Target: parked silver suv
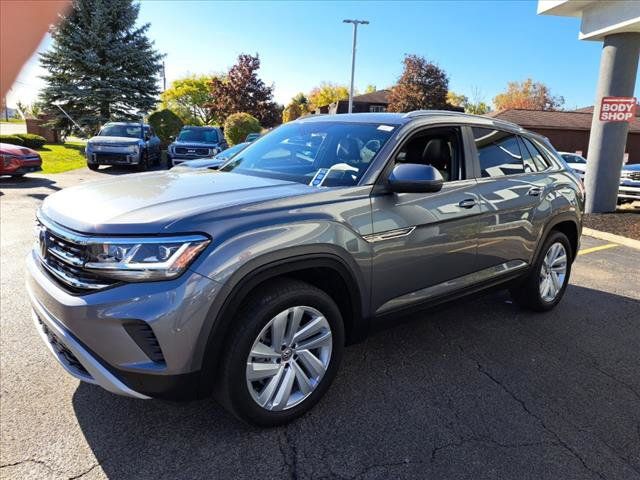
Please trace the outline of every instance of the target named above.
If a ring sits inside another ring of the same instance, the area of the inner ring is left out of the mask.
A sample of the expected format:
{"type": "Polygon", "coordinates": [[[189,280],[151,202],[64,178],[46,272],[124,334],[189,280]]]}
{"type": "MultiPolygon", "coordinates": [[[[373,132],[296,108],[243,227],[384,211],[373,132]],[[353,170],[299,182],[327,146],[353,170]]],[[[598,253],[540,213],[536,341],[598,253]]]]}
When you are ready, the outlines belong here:
{"type": "Polygon", "coordinates": [[[175,170],[120,177],[70,188],[47,197],[38,213],[37,245],[28,257],[28,288],[36,324],[46,344],[69,373],[115,393],[141,398],[189,399],[213,394],[239,418],[261,425],[279,425],[304,413],[320,399],[335,376],[346,344],[363,339],[374,324],[411,309],[420,308],[498,285],[509,288],[518,304],[541,312],[553,308],[564,295],[579,242],[584,195],[581,185],[547,140],[508,122],[450,112],[420,111],[406,114],[363,114],[308,117],[282,126],[254,142],[219,170],[175,170]]]}

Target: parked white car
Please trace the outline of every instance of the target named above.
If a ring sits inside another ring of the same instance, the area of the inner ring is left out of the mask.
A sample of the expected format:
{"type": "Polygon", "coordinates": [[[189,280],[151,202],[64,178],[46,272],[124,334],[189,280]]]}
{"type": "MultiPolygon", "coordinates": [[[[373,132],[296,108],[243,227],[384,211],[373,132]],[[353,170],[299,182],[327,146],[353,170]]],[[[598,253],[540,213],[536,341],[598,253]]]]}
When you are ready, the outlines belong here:
{"type": "Polygon", "coordinates": [[[583,182],[586,171],[586,164],[587,162],[585,158],[575,153],[563,152],[559,152],[562,157],[571,169],[579,176],[583,182]]]}
{"type": "MultiPolygon", "coordinates": [[[[621,172],[620,183],[618,194],[618,204],[632,202],[636,200],[640,200],[640,164],[633,164],[631,165],[623,165],[621,172]]],[[[586,174],[587,160],[583,157],[575,153],[563,152],[559,152],[562,157],[568,165],[579,177],[583,182],[586,174]]]]}

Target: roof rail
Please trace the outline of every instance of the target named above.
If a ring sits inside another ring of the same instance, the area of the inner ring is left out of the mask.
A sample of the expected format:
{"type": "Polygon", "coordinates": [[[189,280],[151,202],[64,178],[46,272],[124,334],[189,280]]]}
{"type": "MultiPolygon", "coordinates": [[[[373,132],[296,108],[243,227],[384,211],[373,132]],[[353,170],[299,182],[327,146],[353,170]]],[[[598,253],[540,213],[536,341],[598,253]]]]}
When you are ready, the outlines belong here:
{"type": "Polygon", "coordinates": [[[472,114],[447,110],[416,110],[408,112],[403,115],[403,118],[413,118],[430,115],[438,115],[464,117],[468,118],[481,119],[492,123],[496,125],[503,125],[520,130],[524,130],[524,128],[517,124],[504,120],[472,114]]]}

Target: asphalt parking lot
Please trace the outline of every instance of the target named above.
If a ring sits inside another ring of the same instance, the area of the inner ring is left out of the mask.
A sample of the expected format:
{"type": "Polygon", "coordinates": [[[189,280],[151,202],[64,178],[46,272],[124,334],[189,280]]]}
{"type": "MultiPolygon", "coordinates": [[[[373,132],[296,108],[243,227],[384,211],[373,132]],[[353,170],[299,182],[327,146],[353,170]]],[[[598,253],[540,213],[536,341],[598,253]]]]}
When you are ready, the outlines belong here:
{"type": "Polygon", "coordinates": [[[46,195],[73,184],[119,171],[96,173],[84,169],[46,177],[38,175],[19,181],[0,179],[1,300],[0,361],[0,478],[121,479],[194,478],[295,478],[386,479],[390,478],[479,479],[640,479],[640,251],[585,237],[566,296],[555,311],[537,315],[520,310],[501,292],[423,313],[346,350],[342,369],[330,391],[310,414],[284,428],[261,430],[237,422],[211,400],[183,404],[125,399],[69,377],[51,357],[32,326],[24,285],[23,259],[30,248],[34,210],[46,195]]]}

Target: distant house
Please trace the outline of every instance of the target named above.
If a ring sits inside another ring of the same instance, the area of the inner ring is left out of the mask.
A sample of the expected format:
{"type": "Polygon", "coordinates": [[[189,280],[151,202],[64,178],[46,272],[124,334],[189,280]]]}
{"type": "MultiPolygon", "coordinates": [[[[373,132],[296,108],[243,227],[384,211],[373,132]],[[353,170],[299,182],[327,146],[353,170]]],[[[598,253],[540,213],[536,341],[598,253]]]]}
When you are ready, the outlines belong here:
{"type": "MultiPolygon", "coordinates": [[[[512,122],[548,138],[558,151],[577,152],[586,158],[593,113],[593,106],[571,111],[549,111],[514,109],[490,112],[486,116],[512,122]]],[[[630,123],[625,156],[627,163],[640,163],[640,117],[636,116],[630,123]]]]}
{"type": "MultiPolygon", "coordinates": [[[[385,89],[359,95],[353,97],[353,113],[374,112],[387,112],[389,102],[388,97],[391,90],[385,89]]],[[[348,113],[348,99],[337,101],[328,105],[322,106],[316,109],[315,114],[339,114],[348,113]]],[[[462,112],[465,110],[461,107],[456,107],[448,105],[446,110],[458,111],[462,112]]]]}
{"type": "MultiPolygon", "coordinates": [[[[374,112],[383,112],[387,111],[389,90],[379,90],[373,92],[355,96],[353,98],[353,113],[374,112]]],[[[330,104],[317,108],[314,113],[319,114],[337,114],[348,113],[348,99],[346,100],[340,100],[330,104]]]]}

